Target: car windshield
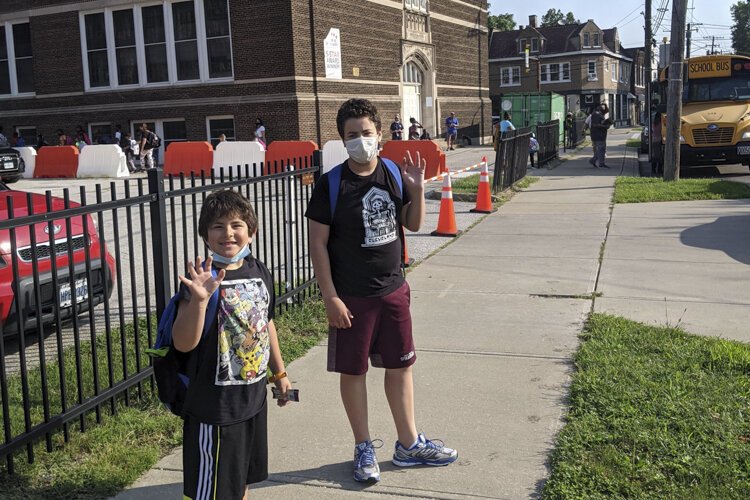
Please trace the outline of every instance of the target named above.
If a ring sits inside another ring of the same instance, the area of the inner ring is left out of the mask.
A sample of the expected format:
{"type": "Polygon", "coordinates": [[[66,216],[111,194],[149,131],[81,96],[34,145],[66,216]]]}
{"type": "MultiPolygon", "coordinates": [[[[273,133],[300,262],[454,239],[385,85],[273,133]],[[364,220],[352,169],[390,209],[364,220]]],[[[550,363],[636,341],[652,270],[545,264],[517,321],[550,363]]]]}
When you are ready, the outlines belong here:
{"type": "Polygon", "coordinates": [[[737,76],[729,78],[703,79],[690,80],[685,83],[683,91],[683,102],[693,102],[727,100],[737,100],[750,99],[750,77],[746,76],[737,76]]]}

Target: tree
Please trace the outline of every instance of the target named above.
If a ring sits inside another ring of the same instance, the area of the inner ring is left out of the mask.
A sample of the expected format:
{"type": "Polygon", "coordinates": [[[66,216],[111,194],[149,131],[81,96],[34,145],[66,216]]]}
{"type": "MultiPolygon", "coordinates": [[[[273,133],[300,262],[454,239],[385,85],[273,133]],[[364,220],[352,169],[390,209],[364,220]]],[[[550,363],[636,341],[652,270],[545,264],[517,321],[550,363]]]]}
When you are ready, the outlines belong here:
{"type": "Polygon", "coordinates": [[[580,20],[576,19],[572,12],[568,12],[565,17],[564,24],[580,24],[580,20]]]}
{"type": "Polygon", "coordinates": [[[562,24],[575,24],[579,23],[572,12],[568,12],[567,14],[563,14],[561,10],[552,8],[547,11],[542,17],[541,27],[556,26],[562,24]]]}
{"type": "Polygon", "coordinates": [[[734,23],[731,29],[732,43],[732,47],[735,53],[740,54],[750,54],[750,1],[738,1],[736,4],[731,6],[731,13],[734,23]]]}
{"type": "Polygon", "coordinates": [[[511,31],[516,29],[516,23],[513,18],[513,14],[507,13],[506,14],[492,15],[488,15],[488,28],[492,29],[495,31],[511,31]]]}

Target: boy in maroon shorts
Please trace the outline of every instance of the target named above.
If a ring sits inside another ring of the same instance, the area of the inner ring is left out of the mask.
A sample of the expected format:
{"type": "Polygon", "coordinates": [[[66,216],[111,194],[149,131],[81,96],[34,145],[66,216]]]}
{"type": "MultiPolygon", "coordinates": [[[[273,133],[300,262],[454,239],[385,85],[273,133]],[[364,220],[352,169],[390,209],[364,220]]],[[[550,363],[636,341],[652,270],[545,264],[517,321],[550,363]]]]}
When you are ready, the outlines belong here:
{"type": "Polygon", "coordinates": [[[366,99],[350,99],[338,110],[337,127],[349,155],[348,160],[318,180],[306,214],[310,223],[311,254],[317,280],[323,296],[330,326],[328,361],[328,370],[340,373],[340,393],[355,438],[354,477],[357,481],[373,483],[379,481],[380,473],[368,425],[366,375],[369,359],[374,367],[385,367],[385,390],[398,435],[392,462],[399,466],[424,465],[446,465],[456,460],[457,452],[416,432],[412,367],[416,359],[412,336],[409,288],[401,272],[402,248],[402,225],[413,232],[419,230],[425,215],[424,176],[426,162],[417,155],[415,164],[410,154],[405,157],[400,168],[377,155],[381,137],[381,121],[375,106],[366,99]]]}

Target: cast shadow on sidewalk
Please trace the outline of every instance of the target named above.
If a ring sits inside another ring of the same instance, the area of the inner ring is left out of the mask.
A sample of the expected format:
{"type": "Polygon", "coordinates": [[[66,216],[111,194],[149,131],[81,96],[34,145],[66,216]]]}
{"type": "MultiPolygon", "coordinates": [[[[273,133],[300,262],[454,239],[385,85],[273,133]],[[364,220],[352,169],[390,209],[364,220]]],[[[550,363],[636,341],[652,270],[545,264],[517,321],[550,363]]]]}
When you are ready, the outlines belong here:
{"type": "Polygon", "coordinates": [[[750,215],[721,216],[711,223],[700,225],[683,230],[679,238],[683,244],[694,247],[724,251],[731,258],[743,264],[750,265],[750,219],[750,215]]]}

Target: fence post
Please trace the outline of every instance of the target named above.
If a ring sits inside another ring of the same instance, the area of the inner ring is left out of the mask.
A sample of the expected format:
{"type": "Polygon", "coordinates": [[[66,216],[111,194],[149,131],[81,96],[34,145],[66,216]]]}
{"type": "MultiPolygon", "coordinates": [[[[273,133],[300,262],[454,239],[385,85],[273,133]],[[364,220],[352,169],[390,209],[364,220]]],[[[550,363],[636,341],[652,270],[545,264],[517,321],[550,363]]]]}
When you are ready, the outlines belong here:
{"type": "Polygon", "coordinates": [[[171,287],[169,272],[168,246],[167,233],[166,199],[164,187],[164,175],[162,167],[148,170],[148,181],[149,193],[153,198],[150,204],[151,234],[155,284],[156,306],[157,318],[160,318],[165,308],[170,293],[171,287]]]}
{"type": "Polygon", "coordinates": [[[316,184],[322,174],[323,166],[323,154],[322,150],[314,150],[313,153],[313,167],[317,167],[314,173],[314,180],[316,184]]]}

